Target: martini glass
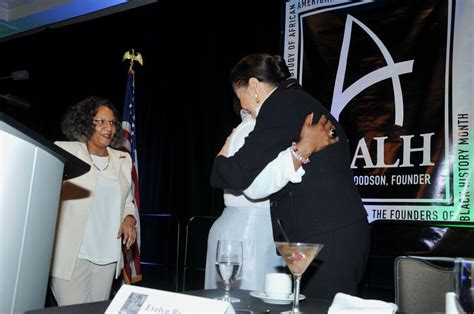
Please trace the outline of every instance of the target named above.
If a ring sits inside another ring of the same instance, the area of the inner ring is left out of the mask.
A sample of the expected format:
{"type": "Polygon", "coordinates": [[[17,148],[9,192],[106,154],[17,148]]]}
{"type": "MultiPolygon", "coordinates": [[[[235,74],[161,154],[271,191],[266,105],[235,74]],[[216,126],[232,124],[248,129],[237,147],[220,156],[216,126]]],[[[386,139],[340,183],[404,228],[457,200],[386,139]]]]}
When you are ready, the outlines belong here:
{"type": "Polygon", "coordinates": [[[302,243],[296,242],[275,242],[277,248],[280,254],[284,259],[294,278],[294,296],[293,307],[291,311],[283,312],[286,313],[300,313],[299,306],[300,283],[302,275],[323,247],[323,244],[302,243]]]}

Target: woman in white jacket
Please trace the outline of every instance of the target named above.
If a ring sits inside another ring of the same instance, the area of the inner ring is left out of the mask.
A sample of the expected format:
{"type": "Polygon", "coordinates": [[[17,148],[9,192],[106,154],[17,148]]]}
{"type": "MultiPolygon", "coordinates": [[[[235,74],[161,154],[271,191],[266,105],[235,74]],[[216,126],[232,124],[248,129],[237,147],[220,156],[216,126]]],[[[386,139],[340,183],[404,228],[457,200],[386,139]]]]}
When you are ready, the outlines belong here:
{"type": "Polygon", "coordinates": [[[117,118],[117,111],[109,100],[96,97],[89,97],[72,106],[66,114],[61,124],[63,132],[71,142],[56,142],[57,145],[91,165],[90,171],[79,177],[63,182],[52,263],[50,286],[59,306],[73,304],[100,301],[109,299],[113,279],[118,277],[123,266],[122,255],[122,244],[128,249],[137,239],[136,226],[138,219],[138,212],[133,200],[131,173],[132,162],[129,154],[109,147],[119,145],[122,140],[122,129],[117,118]]]}

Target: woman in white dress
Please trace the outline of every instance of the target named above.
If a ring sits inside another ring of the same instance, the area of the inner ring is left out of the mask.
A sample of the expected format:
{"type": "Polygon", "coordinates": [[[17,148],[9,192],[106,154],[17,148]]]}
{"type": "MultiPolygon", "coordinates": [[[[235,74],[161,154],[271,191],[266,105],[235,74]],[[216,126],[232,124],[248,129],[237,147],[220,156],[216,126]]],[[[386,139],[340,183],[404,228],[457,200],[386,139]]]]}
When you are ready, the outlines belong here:
{"type": "MultiPolygon", "coordinates": [[[[222,214],[215,222],[209,232],[206,264],[205,283],[205,289],[215,289],[221,281],[215,269],[217,240],[238,240],[243,242],[243,264],[238,279],[233,285],[234,288],[249,290],[263,291],[265,273],[273,272],[281,272],[285,270],[285,264],[281,256],[277,255],[273,237],[269,201],[264,198],[281,189],[289,182],[296,183],[300,182],[304,173],[301,162],[293,157],[290,148],[282,152],[265,168],[248,188],[244,191],[224,190],[224,200],[225,208],[222,214]]],[[[308,115],[302,130],[302,140],[305,132],[306,142],[314,153],[336,142],[333,140],[327,141],[327,130],[332,128],[332,124],[324,118],[315,125],[311,125],[312,115],[308,115]]],[[[254,129],[256,120],[251,114],[241,110],[242,121],[233,131],[223,148],[227,156],[233,156],[243,145],[246,137],[254,129]]]]}

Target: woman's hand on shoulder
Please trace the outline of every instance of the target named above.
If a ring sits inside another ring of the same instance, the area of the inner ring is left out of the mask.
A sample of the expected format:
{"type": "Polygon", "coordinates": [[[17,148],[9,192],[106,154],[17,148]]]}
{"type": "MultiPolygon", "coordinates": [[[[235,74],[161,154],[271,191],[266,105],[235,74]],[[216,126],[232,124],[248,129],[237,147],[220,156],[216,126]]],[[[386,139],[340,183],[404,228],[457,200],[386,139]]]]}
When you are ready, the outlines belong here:
{"type": "Polygon", "coordinates": [[[300,135],[300,139],[296,145],[299,151],[304,157],[308,158],[314,153],[318,152],[338,142],[339,139],[336,135],[334,138],[333,134],[335,127],[330,120],[328,120],[323,114],[320,118],[319,121],[315,124],[312,123],[313,117],[313,113],[309,113],[306,117],[301,130],[300,135]]]}
{"type": "Polygon", "coordinates": [[[122,237],[122,242],[126,247],[126,249],[130,249],[130,248],[134,243],[135,242],[137,237],[136,227],[136,220],[133,216],[129,215],[123,219],[123,220],[120,227],[118,232],[117,237],[118,238],[122,237]]]}

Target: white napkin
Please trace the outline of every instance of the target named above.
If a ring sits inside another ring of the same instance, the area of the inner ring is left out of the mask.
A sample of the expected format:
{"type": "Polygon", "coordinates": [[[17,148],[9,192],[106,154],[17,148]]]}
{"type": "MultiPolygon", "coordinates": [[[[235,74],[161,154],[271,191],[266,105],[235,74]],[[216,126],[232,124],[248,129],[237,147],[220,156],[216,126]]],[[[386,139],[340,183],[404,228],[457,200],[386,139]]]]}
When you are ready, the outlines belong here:
{"type": "Polygon", "coordinates": [[[391,314],[396,313],[397,309],[397,305],[393,303],[377,300],[372,300],[364,299],[356,297],[342,293],[337,293],[330,307],[329,306],[328,314],[363,313],[370,313],[391,314]]]}
{"type": "Polygon", "coordinates": [[[447,292],[445,296],[445,304],[446,314],[460,314],[464,313],[464,312],[456,298],[455,292],[447,292]]]}

